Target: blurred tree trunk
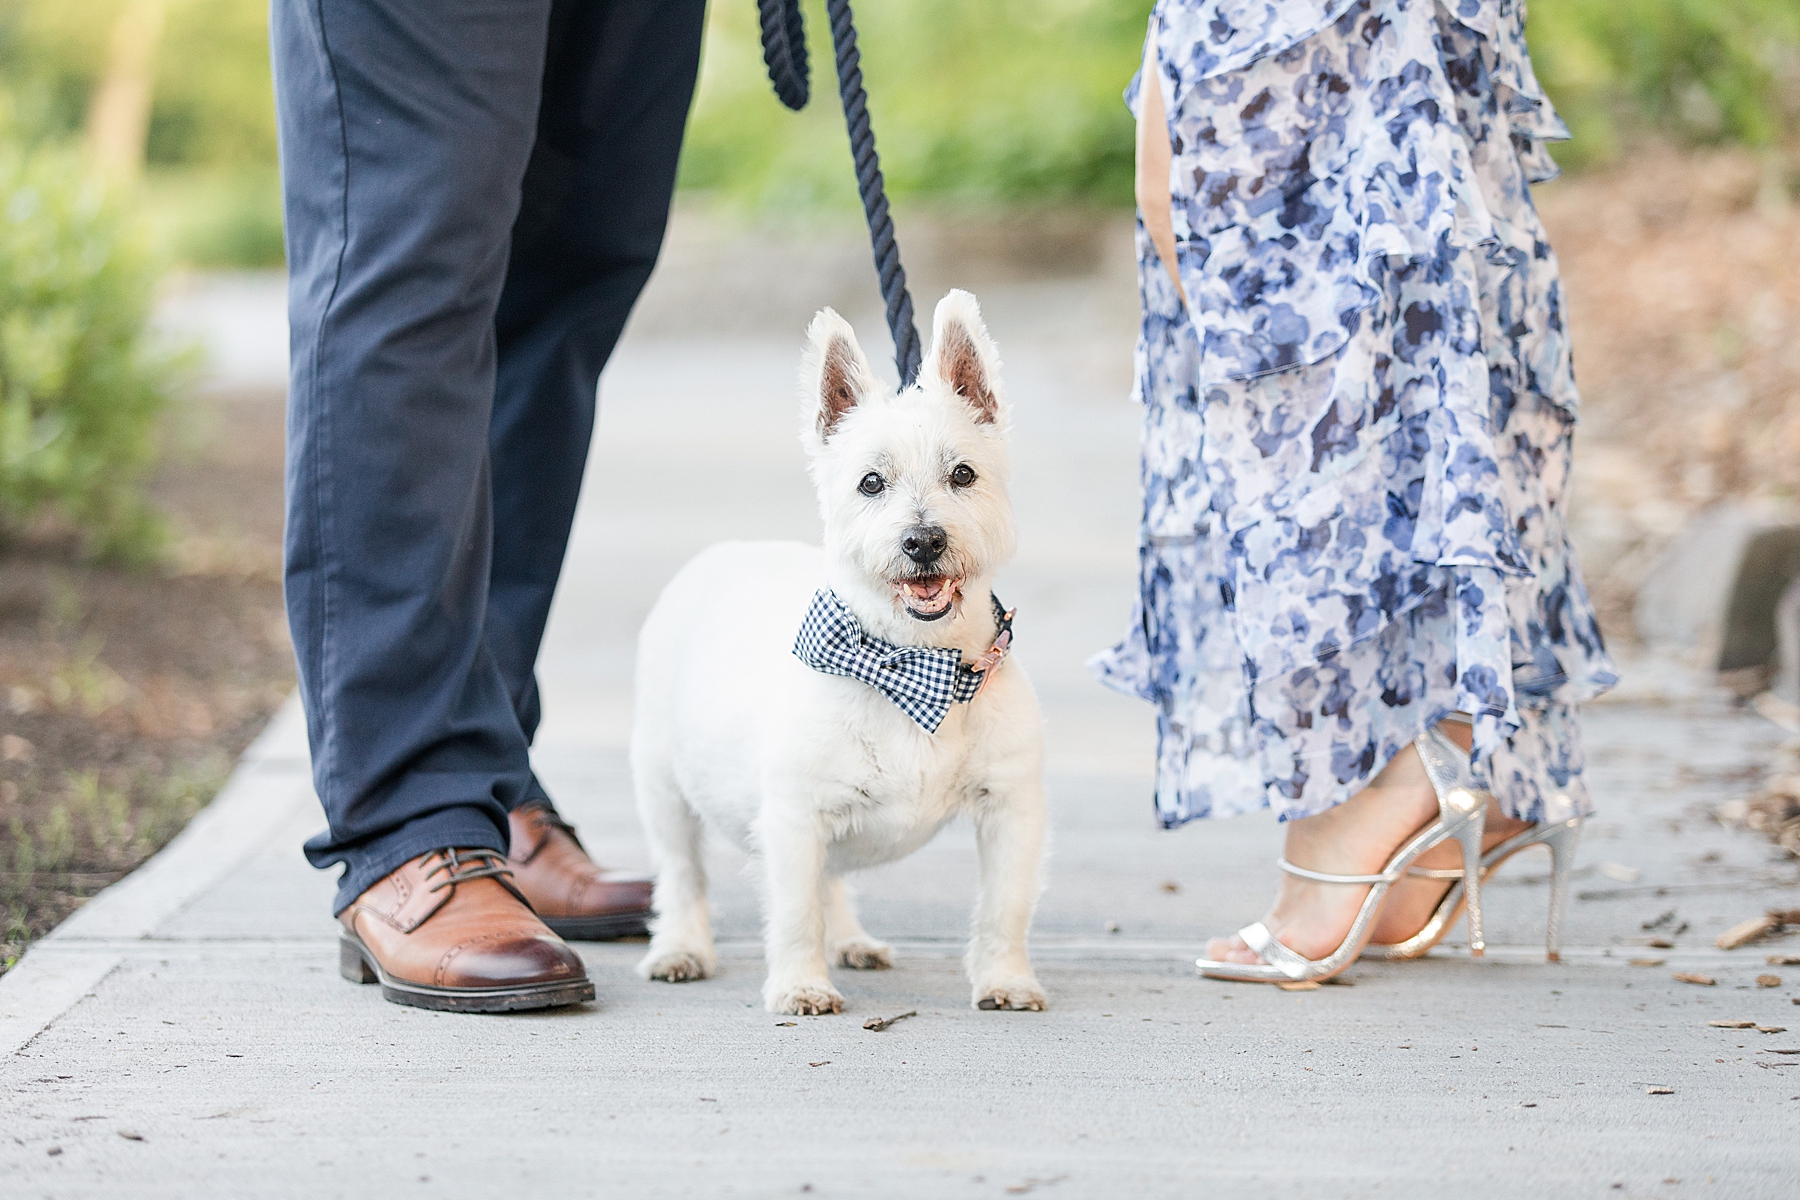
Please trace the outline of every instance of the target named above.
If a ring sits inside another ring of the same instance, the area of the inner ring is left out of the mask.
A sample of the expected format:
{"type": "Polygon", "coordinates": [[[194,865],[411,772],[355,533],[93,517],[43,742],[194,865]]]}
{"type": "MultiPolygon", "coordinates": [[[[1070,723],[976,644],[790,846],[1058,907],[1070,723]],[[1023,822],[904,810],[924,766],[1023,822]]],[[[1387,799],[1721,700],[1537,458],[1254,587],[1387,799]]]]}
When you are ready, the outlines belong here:
{"type": "Polygon", "coordinates": [[[106,71],[95,90],[88,116],[86,135],[89,157],[104,174],[119,180],[133,180],[141,173],[144,161],[155,74],[156,53],[165,18],[166,0],[128,0],[113,28],[106,71]]]}

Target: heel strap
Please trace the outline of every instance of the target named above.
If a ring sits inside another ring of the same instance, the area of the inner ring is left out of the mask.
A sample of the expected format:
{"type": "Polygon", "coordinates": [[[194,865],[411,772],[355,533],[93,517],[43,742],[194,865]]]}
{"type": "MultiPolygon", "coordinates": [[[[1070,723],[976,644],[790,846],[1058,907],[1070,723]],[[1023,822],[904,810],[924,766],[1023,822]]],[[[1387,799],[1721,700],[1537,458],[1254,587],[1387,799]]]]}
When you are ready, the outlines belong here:
{"type": "Polygon", "coordinates": [[[1433,724],[1416,739],[1415,746],[1438,798],[1441,816],[1465,820],[1478,812],[1484,813],[1491,794],[1477,787],[1469,761],[1469,754],[1433,724]]]}
{"type": "Polygon", "coordinates": [[[1460,868],[1432,868],[1412,867],[1406,872],[1408,876],[1436,880],[1447,880],[1451,881],[1460,880],[1464,877],[1464,871],[1460,868]]]}
{"type": "MultiPolygon", "coordinates": [[[[1485,852],[1482,859],[1484,868],[1516,852],[1534,845],[1546,845],[1573,836],[1586,819],[1580,816],[1553,823],[1535,823],[1485,852]]],[[[1465,872],[1460,868],[1447,868],[1439,869],[1412,867],[1405,872],[1408,876],[1428,879],[1452,881],[1461,880],[1465,872]]]]}
{"type": "Polygon", "coordinates": [[[1301,878],[1328,884],[1362,885],[1396,881],[1400,876],[1399,872],[1392,871],[1379,874],[1359,875],[1343,875],[1320,872],[1297,866],[1283,858],[1278,858],[1275,863],[1283,871],[1301,878]]]}

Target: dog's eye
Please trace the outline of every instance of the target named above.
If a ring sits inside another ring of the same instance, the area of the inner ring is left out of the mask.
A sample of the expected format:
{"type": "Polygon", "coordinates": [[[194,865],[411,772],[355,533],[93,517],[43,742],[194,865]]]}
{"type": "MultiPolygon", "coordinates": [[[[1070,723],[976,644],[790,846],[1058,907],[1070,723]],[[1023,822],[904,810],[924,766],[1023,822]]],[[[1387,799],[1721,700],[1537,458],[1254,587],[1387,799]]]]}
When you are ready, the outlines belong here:
{"type": "Polygon", "coordinates": [[[952,471],[950,475],[950,483],[959,488],[965,488],[973,484],[977,478],[973,469],[966,464],[959,464],[952,471]]]}
{"type": "Polygon", "coordinates": [[[885,482],[880,475],[874,472],[870,472],[863,477],[859,485],[859,491],[868,496],[874,496],[879,494],[884,490],[885,482]]]}

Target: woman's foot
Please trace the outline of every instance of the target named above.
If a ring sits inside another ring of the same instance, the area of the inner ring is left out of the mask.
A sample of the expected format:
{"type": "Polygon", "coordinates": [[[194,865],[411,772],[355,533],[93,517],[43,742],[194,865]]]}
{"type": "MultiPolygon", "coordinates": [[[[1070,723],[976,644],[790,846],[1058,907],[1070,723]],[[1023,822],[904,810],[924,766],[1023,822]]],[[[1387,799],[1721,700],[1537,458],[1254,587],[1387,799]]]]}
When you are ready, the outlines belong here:
{"type": "MultiPolygon", "coordinates": [[[[1438,816],[1439,808],[1435,791],[1415,748],[1410,746],[1395,757],[1359,794],[1326,812],[1287,823],[1284,858],[1295,865],[1330,874],[1363,875],[1380,873],[1401,845],[1438,816]]],[[[1368,886],[1321,883],[1283,873],[1275,903],[1262,923],[1282,944],[1307,959],[1322,959],[1342,945],[1368,893],[1368,886]]],[[[1383,944],[1405,940],[1422,928],[1450,885],[1443,881],[1404,879],[1392,888],[1372,933],[1372,940],[1383,944]]],[[[1237,935],[1210,940],[1205,957],[1217,961],[1253,964],[1262,961],[1237,935]]],[[[1414,865],[1434,867],[1461,866],[1460,846],[1449,840],[1426,853],[1414,865]]],[[[1490,810],[1487,845],[1494,845],[1524,826],[1490,810]]],[[[1472,732],[1467,724],[1446,721],[1439,729],[1466,751],[1472,732]]]]}

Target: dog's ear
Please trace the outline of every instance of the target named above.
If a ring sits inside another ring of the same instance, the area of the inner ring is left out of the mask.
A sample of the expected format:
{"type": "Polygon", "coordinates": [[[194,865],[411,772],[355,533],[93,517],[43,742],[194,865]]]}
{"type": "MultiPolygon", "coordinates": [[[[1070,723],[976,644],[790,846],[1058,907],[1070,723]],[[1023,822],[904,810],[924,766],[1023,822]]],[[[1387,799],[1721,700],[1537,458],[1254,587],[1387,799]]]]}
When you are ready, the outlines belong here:
{"type": "Polygon", "coordinates": [[[872,393],[878,385],[849,323],[832,309],[824,307],[815,317],[809,329],[809,346],[802,372],[804,434],[821,444],[829,438],[842,418],[872,393]]]}
{"type": "Polygon", "coordinates": [[[960,396],[970,405],[978,422],[992,424],[1000,419],[1002,404],[998,374],[999,363],[998,352],[983,323],[976,298],[965,290],[951,290],[938,304],[934,314],[932,344],[924,371],[960,396]]]}

